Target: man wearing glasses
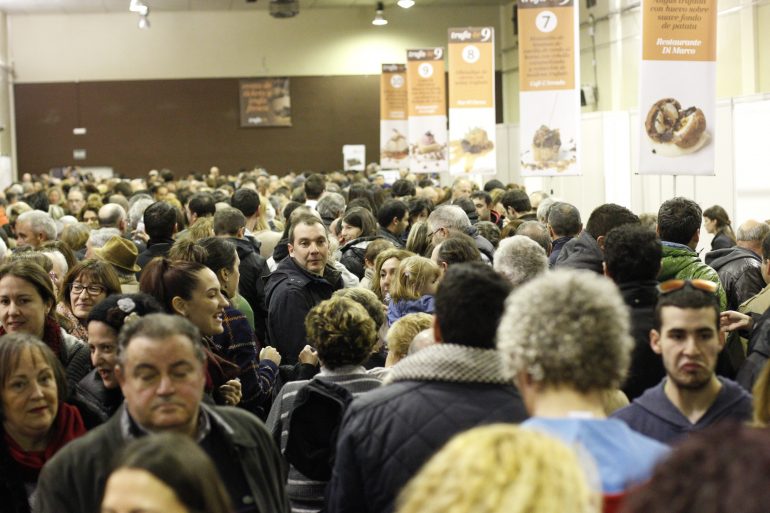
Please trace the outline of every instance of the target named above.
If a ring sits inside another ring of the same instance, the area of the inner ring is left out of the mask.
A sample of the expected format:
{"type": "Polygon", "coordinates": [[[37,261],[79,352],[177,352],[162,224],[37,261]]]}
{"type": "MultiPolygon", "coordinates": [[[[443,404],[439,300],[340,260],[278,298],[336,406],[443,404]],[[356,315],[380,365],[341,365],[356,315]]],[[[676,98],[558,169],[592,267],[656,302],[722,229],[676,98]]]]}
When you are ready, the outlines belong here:
{"type": "Polygon", "coordinates": [[[612,415],[624,421],[634,430],[665,443],[671,444],[690,432],[698,431],[723,420],[742,422],[750,420],[752,411],[751,396],[735,383],[715,374],[717,359],[725,341],[719,334],[720,314],[716,284],[710,281],[696,280],[669,280],[659,285],[660,296],[655,309],[654,327],[650,333],[650,343],[654,352],[662,356],[666,376],[660,384],[648,390],[632,404],[612,415]]]}

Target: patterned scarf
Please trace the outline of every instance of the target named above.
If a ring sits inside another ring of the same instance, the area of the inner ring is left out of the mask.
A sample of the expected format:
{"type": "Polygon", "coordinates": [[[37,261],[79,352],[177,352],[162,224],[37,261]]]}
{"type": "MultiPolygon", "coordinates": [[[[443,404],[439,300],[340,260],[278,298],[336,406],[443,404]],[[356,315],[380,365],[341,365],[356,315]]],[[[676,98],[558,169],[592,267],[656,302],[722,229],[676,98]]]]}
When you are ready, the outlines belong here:
{"type": "Polygon", "coordinates": [[[496,349],[486,349],[453,344],[440,343],[428,347],[402,360],[392,367],[389,375],[385,380],[385,384],[401,381],[437,381],[467,383],[512,384],[510,379],[503,375],[500,355],[496,349]]]}

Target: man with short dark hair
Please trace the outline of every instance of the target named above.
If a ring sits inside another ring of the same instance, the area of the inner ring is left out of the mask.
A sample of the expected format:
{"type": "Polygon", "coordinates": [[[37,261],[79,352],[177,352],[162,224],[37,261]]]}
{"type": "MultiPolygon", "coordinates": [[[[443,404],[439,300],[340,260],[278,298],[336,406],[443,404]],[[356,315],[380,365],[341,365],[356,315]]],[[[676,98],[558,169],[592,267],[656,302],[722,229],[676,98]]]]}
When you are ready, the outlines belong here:
{"type": "Polygon", "coordinates": [[[511,286],[488,266],[480,263],[467,263],[451,266],[440,284],[436,296],[436,314],[433,327],[436,343],[403,360],[391,370],[389,385],[355,398],[348,408],[340,431],[333,474],[328,490],[327,510],[331,513],[389,513],[394,511],[397,494],[423,464],[455,434],[480,425],[499,422],[520,422],[527,417],[518,391],[502,373],[500,356],[495,347],[495,333],[511,286]]]}
{"type": "Polygon", "coordinates": [[[306,199],[304,204],[314,209],[325,190],[326,186],[326,182],[322,174],[315,173],[309,176],[305,181],[303,186],[306,199]]]}
{"type": "Polygon", "coordinates": [[[248,238],[253,242],[258,242],[253,237],[253,232],[260,218],[259,211],[261,200],[258,192],[247,188],[241,188],[236,190],[231,198],[230,203],[233,208],[241,212],[245,218],[245,224],[244,237],[248,238]]]}
{"type": "Polygon", "coordinates": [[[658,216],[657,232],[661,240],[663,248],[663,255],[658,280],[662,282],[671,279],[704,279],[713,282],[718,285],[718,297],[721,310],[725,310],[727,306],[727,298],[718,275],[714,269],[702,262],[695,251],[697,245],[699,241],[700,228],[702,220],[702,210],[697,203],[689,199],[681,197],[676,197],[664,202],[659,209],[658,216]]]}
{"type": "Polygon", "coordinates": [[[209,193],[195,193],[190,199],[186,205],[186,214],[189,226],[193,225],[197,219],[202,217],[213,216],[216,210],[216,202],[213,195],[209,193]]]}
{"type": "Polygon", "coordinates": [[[492,222],[502,229],[502,216],[497,212],[493,210],[492,199],[490,194],[485,191],[474,191],[470,197],[475,206],[479,221],[488,221],[492,222]]]}
{"type": "Polygon", "coordinates": [[[644,391],[660,382],[665,375],[665,371],[660,355],[654,352],[650,346],[649,333],[654,327],[654,310],[658,299],[657,280],[662,252],[660,242],[655,233],[640,225],[626,224],[609,231],[605,239],[604,250],[604,274],[615,282],[631,315],[631,334],[634,339],[634,348],[631,354],[631,363],[627,378],[621,389],[631,401],[641,395],[644,391]]]}
{"type": "Polygon", "coordinates": [[[581,231],[583,227],[579,210],[574,205],[564,202],[554,202],[548,210],[546,222],[552,241],[552,251],[549,257],[549,266],[554,267],[563,246],[578,235],[581,231]]]}
{"type": "Polygon", "coordinates": [[[706,254],[705,262],[717,272],[727,295],[727,310],[737,310],[741,304],[761,291],[766,286],[761,271],[762,240],[770,233],[770,225],[756,220],[749,220],[740,225],[736,234],[737,241],[735,247],[713,250],[706,254]]]}
{"type": "Polygon", "coordinates": [[[532,208],[529,196],[523,189],[514,189],[504,193],[501,199],[501,203],[506,210],[505,215],[508,220],[521,219],[525,221],[530,220],[537,220],[536,211],[532,208]]]}
{"type": "Polygon", "coordinates": [[[408,207],[406,203],[400,200],[387,200],[379,209],[377,213],[378,226],[378,236],[391,241],[395,247],[400,248],[404,247],[401,237],[408,225],[408,207]]]}
{"type": "Polygon", "coordinates": [[[596,208],[591,214],[585,228],[579,236],[567,242],[563,247],[553,267],[566,267],[591,270],[599,274],[603,274],[603,249],[605,236],[613,228],[626,224],[639,224],[639,218],[626,208],[615,204],[603,204],[596,208]]]}
{"type": "Polygon", "coordinates": [[[655,309],[654,328],[650,333],[650,343],[654,352],[661,354],[667,377],[653,388],[649,389],[629,406],[618,411],[612,416],[627,422],[632,429],[664,443],[672,444],[682,437],[721,421],[730,420],[740,422],[748,421],[752,414],[752,400],[750,395],[734,382],[716,375],[715,371],[718,355],[724,344],[719,335],[720,325],[720,308],[715,285],[704,280],[684,281],[663,282],[661,294],[655,309]]]}
{"type": "Polygon", "coordinates": [[[329,244],[327,231],[321,219],[311,214],[298,216],[289,230],[288,257],[280,261],[277,268],[267,279],[266,285],[267,325],[267,335],[268,343],[276,347],[281,354],[283,363],[293,364],[297,362],[299,354],[306,345],[305,318],[310,309],[322,301],[330,298],[333,292],[343,287],[341,274],[332,267],[327,265],[329,257],[329,244]]]}
{"type": "Polygon", "coordinates": [[[166,256],[171,247],[174,243],[173,237],[177,230],[177,211],[175,207],[163,201],[157,201],[146,208],[143,215],[145,231],[149,236],[146,249],[138,255],[136,264],[143,268],[151,260],[158,256],[166,256]]]}
{"type": "Polygon", "coordinates": [[[111,469],[111,458],[133,439],[165,432],[173,432],[188,436],[197,442],[213,461],[235,508],[239,511],[257,513],[272,511],[288,513],[290,509],[284,486],[285,464],[264,425],[253,415],[239,408],[211,406],[202,401],[206,377],[206,358],[198,329],[186,319],[177,315],[151,314],[125,326],[118,340],[118,362],[115,373],[124,397],[124,403],[109,421],[64,447],[43,468],[36,488],[37,504],[35,510],[39,513],[95,513],[99,512],[104,487],[111,469]]]}
{"type": "Polygon", "coordinates": [[[481,262],[481,255],[473,238],[463,233],[455,233],[434,247],[430,258],[440,267],[443,274],[452,265],[469,262],[481,262]]]}
{"type": "Polygon", "coordinates": [[[233,208],[224,208],[214,214],[214,232],[217,237],[225,238],[234,244],[240,261],[239,266],[240,278],[238,284],[238,292],[250,305],[254,314],[254,331],[259,341],[264,343],[266,336],[267,310],[265,300],[265,279],[270,273],[266,259],[260,256],[258,247],[245,237],[245,227],[246,219],[240,210],[233,208]]]}

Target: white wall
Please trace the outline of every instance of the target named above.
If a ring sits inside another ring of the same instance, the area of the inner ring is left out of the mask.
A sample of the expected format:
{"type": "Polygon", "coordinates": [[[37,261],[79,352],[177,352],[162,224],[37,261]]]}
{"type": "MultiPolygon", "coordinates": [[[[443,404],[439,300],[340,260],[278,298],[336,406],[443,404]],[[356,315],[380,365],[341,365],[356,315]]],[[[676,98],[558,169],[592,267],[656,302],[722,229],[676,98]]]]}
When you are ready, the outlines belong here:
{"type": "Polygon", "coordinates": [[[459,26],[499,26],[500,8],[492,6],[475,7],[388,9],[387,14],[390,24],[384,27],[371,26],[373,9],[306,9],[293,19],[279,20],[262,11],[176,12],[151,12],[151,30],[138,30],[137,16],[129,13],[70,15],[9,15],[11,54],[18,82],[84,81],[259,76],[358,75],[379,74],[382,62],[404,62],[406,48],[447,45],[447,28],[459,26]]]}

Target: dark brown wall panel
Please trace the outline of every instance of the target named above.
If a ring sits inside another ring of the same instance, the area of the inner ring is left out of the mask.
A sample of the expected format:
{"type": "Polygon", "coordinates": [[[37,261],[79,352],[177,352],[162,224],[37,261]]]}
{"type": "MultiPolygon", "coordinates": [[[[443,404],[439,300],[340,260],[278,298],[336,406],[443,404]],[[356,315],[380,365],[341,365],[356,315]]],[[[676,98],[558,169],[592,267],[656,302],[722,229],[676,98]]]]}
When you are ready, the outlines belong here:
{"type": "Polygon", "coordinates": [[[215,164],[227,171],[236,171],[258,165],[280,174],[290,170],[329,170],[339,168],[342,161],[341,148],[343,144],[366,144],[368,157],[373,160],[378,157],[379,105],[379,76],[338,77],[292,77],[291,86],[293,126],[284,128],[239,128],[238,79],[213,79],[34,84],[16,84],[15,89],[19,170],[38,173],[63,165],[110,166],[129,176],[143,175],[151,168],[168,167],[179,174],[207,169],[215,164]],[[71,155],[75,147],[87,149],[87,160],[75,162],[71,155]],[[71,130],[79,125],[87,128],[87,135],[74,136],[71,130]]]}
{"type": "MultiPolygon", "coordinates": [[[[227,173],[260,166],[280,175],[291,170],[328,171],[342,167],[342,144],[366,144],[367,162],[379,159],[379,76],[291,77],[292,127],[276,128],[240,128],[238,78],[29,84],[16,84],[14,88],[19,172],[44,173],[51,168],[71,165],[108,166],[128,176],[142,176],[151,168],[170,168],[180,176],[191,171],[203,171],[216,164],[227,173]],[[87,149],[85,161],[73,161],[72,151],[76,148],[87,149]],[[71,129],[81,126],[87,129],[87,135],[74,136],[71,129]]],[[[498,72],[498,123],[502,117],[501,79],[498,72]]]]}

